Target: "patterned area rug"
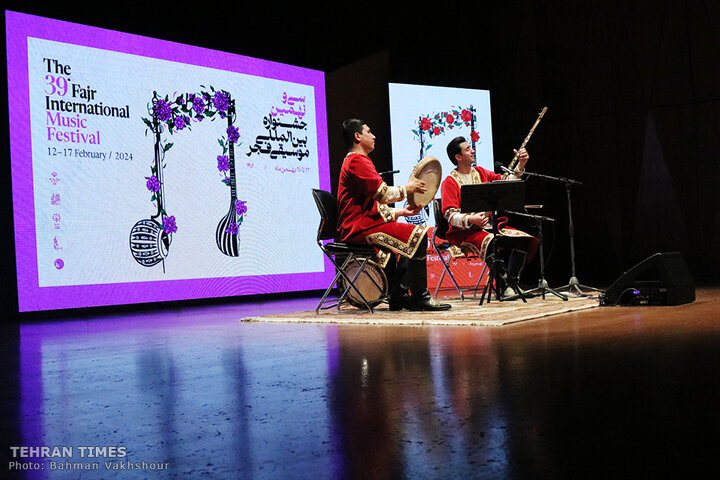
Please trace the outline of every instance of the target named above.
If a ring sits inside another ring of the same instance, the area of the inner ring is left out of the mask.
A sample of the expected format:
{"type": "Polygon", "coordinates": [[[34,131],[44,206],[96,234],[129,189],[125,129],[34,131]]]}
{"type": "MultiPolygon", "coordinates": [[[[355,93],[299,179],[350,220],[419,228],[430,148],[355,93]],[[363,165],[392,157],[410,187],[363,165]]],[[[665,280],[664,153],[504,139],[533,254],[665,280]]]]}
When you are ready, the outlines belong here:
{"type": "Polygon", "coordinates": [[[475,299],[471,297],[462,300],[458,297],[442,298],[443,302],[452,304],[452,310],[440,312],[419,312],[403,311],[391,312],[385,304],[379,306],[371,313],[350,306],[339,309],[335,308],[321,311],[318,315],[313,311],[306,311],[289,314],[279,314],[255,317],[247,317],[240,320],[242,322],[314,323],[431,326],[441,325],[472,326],[500,326],[559,314],[584,310],[599,306],[598,298],[582,297],[569,297],[568,301],[564,301],[552,295],[547,295],[544,301],[541,297],[531,298],[525,303],[520,300],[505,303],[494,300],[479,306],[479,298],[475,299]]]}

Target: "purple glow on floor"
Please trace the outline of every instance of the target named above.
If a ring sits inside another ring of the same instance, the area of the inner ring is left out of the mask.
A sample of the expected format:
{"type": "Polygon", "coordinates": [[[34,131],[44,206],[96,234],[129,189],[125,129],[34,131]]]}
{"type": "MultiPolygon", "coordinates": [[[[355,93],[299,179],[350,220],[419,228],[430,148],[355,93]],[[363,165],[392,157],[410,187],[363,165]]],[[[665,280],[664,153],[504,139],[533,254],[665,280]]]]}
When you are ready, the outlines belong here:
{"type": "MultiPolygon", "coordinates": [[[[473,415],[472,390],[496,391],[497,377],[486,374],[497,360],[480,330],[399,327],[400,336],[386,337],[387,327],[319,324],[239,322],[244,317],[315,309],[318,298],[307,298],[226,305],[182,307],[156,311],[99,315],[20,325],[22,446],[73,447],[74,457],[29,459],[45,465],[45,469],[28,473],[28,478],[76,478],[78,466],[97,463],[101,472],[86,472],[89,479],[115,475],[112,464],[152,465],[141,472],[154,478],[179,477],[331,479],[358,473],[371,476],[375,468],[397,473],[419,474],[441,461],[460,471],[487,455],[468,444],[473,435],[464,419],[473,415]],[[80,447],[123,447],[123,458],[90,458],[78,456],[80,447]],[[481,354],[468,363],[459,340],[470,338],[481,354]],[[423,419],[430,411],[437,425],[429,430],[423,419]],[[414,349],[400,353],[406,332],[414,349]],[[433,380],[419,385],[416,381],[429,374],[433,380]]],[[[492,466],[495,472],[504,468],[505,421],[503,411],[490,405],[481,421],[481,429],[488,423],[490,455],[503,460],[492,466]]]]}

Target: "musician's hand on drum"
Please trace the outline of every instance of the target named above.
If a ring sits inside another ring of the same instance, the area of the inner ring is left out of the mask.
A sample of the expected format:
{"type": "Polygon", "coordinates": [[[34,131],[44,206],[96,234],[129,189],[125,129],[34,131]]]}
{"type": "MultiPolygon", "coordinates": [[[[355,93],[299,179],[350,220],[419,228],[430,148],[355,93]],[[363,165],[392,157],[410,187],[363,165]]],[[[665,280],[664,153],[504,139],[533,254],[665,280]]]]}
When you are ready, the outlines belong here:
{"type": "Polygon", "coordinates": [[[518,167],[521,171],[522,170],[526,167],[525,166],[529,159],[529,154],[525,148],[521,148],[520,150],[516,150],[516,149],[513,150],[516,155],[517,155],[518,161],[518,167]]]}
{"type": "Polygon", "coordinates": [[[407,193],[417,193],[421,194],[426,192],[426,183],[423,181],[417,178],[412,174],[408,182],[405,186],[407,193]]]}
{"type": "Polygon", "coordinates": [[[484,213],[476,213],[468,216],[468,222],[473,225],[483,228],[489,221],[488,216],[484,213]]]}

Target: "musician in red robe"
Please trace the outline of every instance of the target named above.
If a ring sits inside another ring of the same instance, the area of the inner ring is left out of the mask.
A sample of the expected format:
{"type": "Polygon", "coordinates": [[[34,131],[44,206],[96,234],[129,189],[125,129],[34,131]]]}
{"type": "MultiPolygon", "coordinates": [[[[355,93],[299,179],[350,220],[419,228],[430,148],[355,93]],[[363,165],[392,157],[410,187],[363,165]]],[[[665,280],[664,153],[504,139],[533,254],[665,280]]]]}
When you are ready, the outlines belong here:
{"type": "Polygon", "coordinates": [[[350,119],[343,122],[343,132],[348,151],[341,168],[338,191],[338,229],[341,241],[352,243],[369,243],[377,246],[379,263],[384,266],[390,285],[390,310],[398,310],[405,308],[412,310],[446,310],[450,308],[450,304],[439,304],[432,299],[427,287],[426,250],[428,226],[419,226],[395,221],[400,217],[418,214],[421,207],[392,208],[388,204],[405,200],[408,193],[425,193],[425,183],[412,175],[405,186],[389,186],[383,181],[368,155],[374,150],[376,138],[362,120],[350,119]]]}
{"type": "MultiPolygon", "coordinates": [[[[449,224],[447,240],[453,245],[473,251],[484,261],[491,248],[491,243],[494,239],[494,234],[484,228],[489,226],[492,219],[491,212],[460,213],[460,186],[467,184],[478,184],[502,179],[501,175],[475,165],[475,152],[464,137],[456,137],[447,146],[448,157],[456,167],[441,184],[441,199],[442,211],[449,224]]],[[[507,270],[506,281],[514,291],[509,291],[507,295],[514,295],[519,288],[519,279],[524,263],[532,261],[538,247],[538,239],[524,232],[502,225],[498,225],[499,232],[498,245],[499,250],[511,250],[506,264],[507,270]]],[[[521,179],[529,156],[525,148],[515,152],[518,157],[518,164],[513,173],[508,179],[521,179]]]]}

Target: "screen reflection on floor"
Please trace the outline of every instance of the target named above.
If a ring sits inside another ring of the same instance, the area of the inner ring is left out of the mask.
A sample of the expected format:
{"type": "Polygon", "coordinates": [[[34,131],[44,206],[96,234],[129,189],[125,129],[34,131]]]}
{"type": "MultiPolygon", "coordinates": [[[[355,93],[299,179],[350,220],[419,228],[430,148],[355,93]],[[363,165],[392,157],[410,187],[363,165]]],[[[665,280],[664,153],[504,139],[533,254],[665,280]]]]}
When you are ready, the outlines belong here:
{"type": "Polygon", "coordinates": [[[197,307],[21,325],[20,332],[21,437],[25,446],[71,447],[72,455],[37,455],[26,460],[42,464],[42,469],[30,473],[31,478],[75,478],[79,469],[98,469],[84,475],[98,479],[115,471],[134,469],[156,477],[208,474],[250,478],[397,478],[452,471],[471,479],[489,471],[500,474],[507,465],[505,417],[497,400],[497,363],[484,330],[247,323],[238,322],[245,316],[313,309],[315,298],[252,304],[197,307]]]}

